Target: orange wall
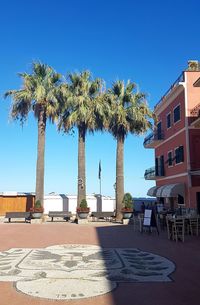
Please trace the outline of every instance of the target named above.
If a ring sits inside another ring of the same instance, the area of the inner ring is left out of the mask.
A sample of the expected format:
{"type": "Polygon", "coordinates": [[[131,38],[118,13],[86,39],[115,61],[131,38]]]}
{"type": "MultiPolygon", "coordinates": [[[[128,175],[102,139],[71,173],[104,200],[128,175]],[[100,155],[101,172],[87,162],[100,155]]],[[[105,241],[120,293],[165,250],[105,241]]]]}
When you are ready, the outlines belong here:
{"type": "Polygon", "coordinates": [[[187,87],[188,105],[188,109],[189,111],[193,109],[196,105],[200,103],[200,87],[194,87],[193,85],[195,82],[200,76],[200,72],[195,72],[187,71],[185,72],[187,79],[187,87]]]}
{"type": "Polygon", "coordinates": [[[181,173],[186,172],[187,168],[187,164],[186,147],[186,140],[185,133],[184,129],[181,133],[169,140],[163,143],[158,147],[156,149],[155,154],[156,152],[156,157],[163,155],[164,155],[165,167],[165,176],[167,176],[176,175],[181,173]],[[174,149],[182,145],[184,146],[184,162],[177,164],[175,164],[175,160],[173,161],[173,165],[172,167],[168,167],[168,163],[166,163],[166,162],[168,158],[168,152],[172,150],[173,152],[173,158],[175,155],[174,149]]]}
{"type": "Polygon", "coordinates": [[[200,186],[196,186],[198,187],[193,187],[189,189],[190,191],[191,206],[191,208],[195,208],[197,207],[196,198],[196,192],[200,192],[200,186]]]}
{"type": "Polygon", "coordinates": [[[191,169],[194,170],[200,169],[200,129],[191,129],[189,130],[189,134],[190,152],[190,157],[191,169]]]}
{"type": "Polygon", "coordinates": [[[164,138],[166,139],[170,137],[181,129],[185,127],[185,102],[184,91],[182,91],[174,100],[170,105],[165,108],[158,117],[158,121],[162,121],[162,129],[164,133],[164,138]],[[174,125],[173,120],[173,111],[175,107],[179,105],[180,103],[180,110],[181,120],[177,122],[174,125]],[[170,111],[171,113],[171,126],[168,130],[167,127],[167,115],[170,111]]]}
{"type": "Polygon", "coordinates": [[[5,215],[6,212],[21,212],[28,211],[33,205],[34,200],[34,196],[12,196],[0,196],[0,215],[5,215]]]}
{"type": "MultiPolygon", "coordinates": [[[[190,115],[190,111],[197,105],[200,103],[200,87],[194,87],[193,85],[196,80],[200,77],[200,72],[195,72],[185,71],[186,91],[186,95],[184,89],[160,114],[157,121],[162,121],[162,130],[164,133],[164,141],[155,150],[155,156],[158,157],[164,154],[165,168],[165,177],[156,179],[156,185],[159,186],[176,183],[184,183],[185,187],[185,205],[196,208],[196,192],[200,192],[200,176],[191,176],[192,187],[187,174],[186,176],[176,177],[168,179],[171,176],[183,174],[187,172],[187,163],[189,159],[187,161],[186,139],[186,135],[185,124],[187,119],[190,115]],[[168,167],[166,161],[168,158],[168,152],[172,150],[173,152],[173,157],[175,156],[174,149],[179,146],[183,145],[184,149],[184,162],[176,165],[174,160],[172,167],[168,167]],[[181,111],[181,119],[179,122],[173,123],[173,109],[180,103],[181,111]],[[167,130],[167,124],[166,117],[169,112],[171,112],[171,127],[167,130]],[[177,135],[175,135],[172,139],[165,141],[179,131],[182,131],[177,135]],[[185,99],[187,95],[187,106],[185,99]]],[[[190,158],[191,169],[200,169],[200,129],[191,129],[190,127],[189,132],[190,158]]]]}
{"type": "Polygon", "coordinates": [[[156,183],[157,186],[162,186],[168,184],[183,183],[185,186],[185,203],[186,207],[189,207],[189,195],[188,180],[188,176],[182,176],[180,177],[167,179],[157,180],[156,183]]]}

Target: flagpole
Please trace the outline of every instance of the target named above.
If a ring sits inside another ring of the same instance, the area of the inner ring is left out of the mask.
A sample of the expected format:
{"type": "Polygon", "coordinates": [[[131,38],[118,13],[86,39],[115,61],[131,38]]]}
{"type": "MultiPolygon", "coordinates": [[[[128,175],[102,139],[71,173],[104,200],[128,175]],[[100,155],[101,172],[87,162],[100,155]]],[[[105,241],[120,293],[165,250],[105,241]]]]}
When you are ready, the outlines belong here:
{"type": "Polygon", "coordinates": [[[99,195],[100,199],[98,208],[100,212],[101,210],[102,212],[102,196],[101,191],[102,193],[101,188],[101,160],[99,160],[99,167],[98,174],[99,182],[99,186],[100,190],[99,188],[100,194],[99,195]]]}
{"type": "Polygon", "coordinates": [[[101,176],[99,180],[100,192],[100,197],[101,195],[101,176]]]}
{"type": "Polygon", "coordinates": [[[98,175],[99,181],[100,195],[101,198],[101,159],[99,162],[99,171],[98,175]]]}

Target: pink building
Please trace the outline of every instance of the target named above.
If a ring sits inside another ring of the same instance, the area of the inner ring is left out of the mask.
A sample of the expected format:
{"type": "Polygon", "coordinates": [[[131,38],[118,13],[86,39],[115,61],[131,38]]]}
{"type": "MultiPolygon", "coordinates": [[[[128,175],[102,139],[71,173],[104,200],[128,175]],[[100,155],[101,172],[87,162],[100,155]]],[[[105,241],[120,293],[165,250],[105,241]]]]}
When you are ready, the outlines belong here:
{"type": "Polygon", "coordinates": [[[145,179],[150,180],[156,179],[156,186],[149,189],[147,195],[157,197],[159,201],[172,208],[181,205],[188,208],[197,208],[200,214],[200,63],[197,61],[189,61],[187,70],[183,71],[179,77],[161,99],[155,106],[154,110],[158,120],[157,120],[154,132],[147,136],[144,140],[144,148],[155,148],[155,166],[145,171],[145,179]]]}

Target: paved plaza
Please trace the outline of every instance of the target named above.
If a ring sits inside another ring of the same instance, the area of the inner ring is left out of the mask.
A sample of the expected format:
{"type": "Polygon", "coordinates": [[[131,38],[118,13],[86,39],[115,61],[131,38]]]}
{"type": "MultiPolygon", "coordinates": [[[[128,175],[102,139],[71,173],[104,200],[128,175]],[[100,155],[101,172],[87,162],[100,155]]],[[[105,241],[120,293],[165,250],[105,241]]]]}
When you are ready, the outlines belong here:
{"type": "Polygon", "coordinates": [[[186,237],[185,243],[179,242],[178,243],[167,240],[167,235],[164,231],[158,236],[156,232],[146,233],[134,232],[133,226],[107,223],[97,223],[86,225],[79,225],[71,223],[60,222],[56,223],[34,224],[16,223],[0,223],[0,305],[22,305],[27,304],[36,305],[67,304],[71,305],[75,304],[122,305],[148,305],[180,305],[199,304],[200,295],[199,284],[200,264],[199,260],[200,246],[200,237],[186,237]]]}

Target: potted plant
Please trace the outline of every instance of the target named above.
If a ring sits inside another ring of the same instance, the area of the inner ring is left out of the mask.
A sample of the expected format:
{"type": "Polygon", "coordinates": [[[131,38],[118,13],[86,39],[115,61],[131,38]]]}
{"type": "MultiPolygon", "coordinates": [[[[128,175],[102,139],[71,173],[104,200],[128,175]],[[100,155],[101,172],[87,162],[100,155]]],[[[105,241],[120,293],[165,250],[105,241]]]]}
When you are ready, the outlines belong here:
{"type": "Polygon", "coordinates": [[[133,211],[133,199],[130,193],[125,193],[123,199],[122,203],[123,203],[124,206],[121,211],[123,215],[124,220],[125,219],[128,219],[132,217],[133,211]]]}
{"type": "Polygon", "coordinates": [[[90,209],[87,205],[87,201],[86,199],[82,199],[81,204],[80,202],[80,207],[77,208],[77,213],[79,218],[82,219],[86,219],[90,210],[90,209]]]}
{"type": "Polygon", "coordinates": [[[36,219],[40,219],[42,217],[44,210],[43,205],[42,207],[41,202],[42,201],[38,200],[33,204],[35,205],[31,208],[30,209],[31,214],[32,218],[36,219]]]}

